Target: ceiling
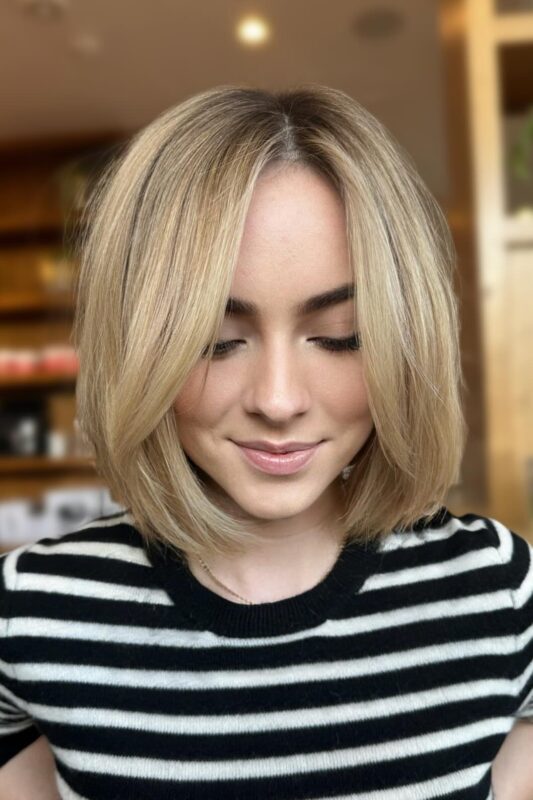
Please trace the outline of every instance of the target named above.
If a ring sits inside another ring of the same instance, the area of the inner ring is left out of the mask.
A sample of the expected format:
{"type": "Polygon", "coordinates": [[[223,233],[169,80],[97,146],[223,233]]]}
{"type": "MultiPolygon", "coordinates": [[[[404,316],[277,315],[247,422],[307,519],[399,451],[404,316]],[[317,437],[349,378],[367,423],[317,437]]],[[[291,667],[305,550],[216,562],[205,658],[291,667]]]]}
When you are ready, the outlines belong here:
{"type": "Polygon", "coordinates": [[[408,152],[431,190],[441,199],[447,195],[447,171],[443,108],[442,68],[438,29],[438,0],[231,0],[4,0],[0,4],[0,87],[1,91],[0,142],[74,133],[139,129],[164,110],[196,92],[215,85],[241,84],[280,89],[299,83],[317,82],[344,90],[374,113],[408,152]],[[238,41],[234,32],[239,21],[250,13],[264,17],[272,28],[272,40],[260,47],[246,47],[238,41]]]}

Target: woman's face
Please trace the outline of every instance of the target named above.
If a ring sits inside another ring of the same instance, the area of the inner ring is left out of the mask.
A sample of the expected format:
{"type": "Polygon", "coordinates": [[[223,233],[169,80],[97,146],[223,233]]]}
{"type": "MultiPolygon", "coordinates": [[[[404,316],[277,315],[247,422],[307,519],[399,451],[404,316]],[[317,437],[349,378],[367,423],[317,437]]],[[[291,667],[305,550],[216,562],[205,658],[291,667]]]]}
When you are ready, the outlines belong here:
{"type": "Polygon", "coordinates": [[[326,518],[338,502],[340,472],[362,448],[373,428],[362,369],[362,358],[359,350],[326,350],[319,338],[342,339],[354,335],[352,298],[303,313],[297,307],[310,298],[353,283],[350,267],[343,204],[327,179],[304,167],[269,168],[258,181],[248,214],[230,296],[255,307],[255,313],[227,313],[219,341],[237,341],[232,350],[199,362],[174,403],[180,440],[187,455],[207,476],[206,484],[236,516],[264,521],[326,518]],[[307,464],[291,474],[271,474],[250,463],[236,442],[249,442],[253,440],[280,443],[291,441],[320,444],[307,464]]]}

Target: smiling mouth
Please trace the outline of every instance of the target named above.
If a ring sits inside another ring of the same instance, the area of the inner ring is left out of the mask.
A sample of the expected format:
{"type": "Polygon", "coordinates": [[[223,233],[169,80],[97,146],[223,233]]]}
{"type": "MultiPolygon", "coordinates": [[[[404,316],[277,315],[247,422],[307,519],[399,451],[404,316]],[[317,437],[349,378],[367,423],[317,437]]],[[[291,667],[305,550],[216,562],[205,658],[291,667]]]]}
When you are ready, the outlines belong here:
{"type": "Polygon", "coordinates": [[[234,444],[251,449],[268,452],[275,454],[302,451],[314,447],[324,440],[308,442],[291,441],[281,444],[271,443],[267,441],[257,440],[243,441],[235,440],[234,444]]]}
{"type": "Polygon", "coordinates": [[[249,463],[264,472],[276,475],[285,475],[292,474],[302,469],[311,461],[321,444],[321,441],[315,445],[302,450],[298,450],[282,453],[273,453],[268,451],[252,448],[237,444],[236,445],[249,463]]]}

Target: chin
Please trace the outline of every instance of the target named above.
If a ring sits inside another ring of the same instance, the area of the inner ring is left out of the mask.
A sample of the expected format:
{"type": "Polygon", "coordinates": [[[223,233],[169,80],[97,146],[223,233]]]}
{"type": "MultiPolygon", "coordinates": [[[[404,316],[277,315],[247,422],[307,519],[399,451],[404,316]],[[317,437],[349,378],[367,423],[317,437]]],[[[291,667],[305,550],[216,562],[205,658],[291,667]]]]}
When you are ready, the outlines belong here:
{"type": "Polygon", "coordinates": [[[327,487],[322,487],[317,490],[294,483],[292,486],[260,486],[256,491],[250,490],[245,495],[240,497],[240,492],[233,495],[226,491],[232,502],[248,514],[257,518],[275,520],[294,516],[305,511],[320,499],[327,487]]]}

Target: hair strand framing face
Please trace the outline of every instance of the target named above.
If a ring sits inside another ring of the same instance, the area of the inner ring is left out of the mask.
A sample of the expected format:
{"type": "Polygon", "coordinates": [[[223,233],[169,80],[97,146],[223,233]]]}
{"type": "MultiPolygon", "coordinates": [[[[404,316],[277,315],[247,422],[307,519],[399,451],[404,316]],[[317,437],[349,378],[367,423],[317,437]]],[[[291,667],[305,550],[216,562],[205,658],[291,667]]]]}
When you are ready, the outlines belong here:
{"type": "Polygon", "coordinates": [[[98,182],[86,209],[86,232],[78,241],[80,267],[73,338],[81,366],[76,391],[80,427],[94,449],[97,469],[117,501],[125,505],[148,543],[164,542],[176,551],[201,556],[214,549],[223,554],[240,550],[255,537],[208,499],[200,477],[179,444],[172,402],[206,348],[212,347],[221,328],[247,212],[258,176],[271,164],[301,163],[328,177],[344,202],[365,379],[375,430],[356,458],[346,482],[346,507],[342,516],[349,537],[367,541],[435,514],[458,479],[466,436],[461,394],[464,387],[460,361],[458,308],[452,284],[456,253],[445,217],[408,157],[380,122],[344,92],[320,85],[308,84],[277,93],[243,86],[219,86],[196,95],[166,111],[134,136],[98,182]]]}

